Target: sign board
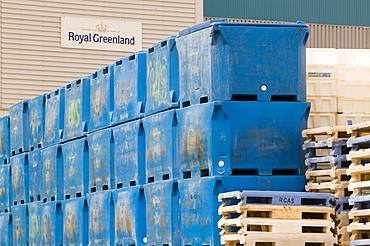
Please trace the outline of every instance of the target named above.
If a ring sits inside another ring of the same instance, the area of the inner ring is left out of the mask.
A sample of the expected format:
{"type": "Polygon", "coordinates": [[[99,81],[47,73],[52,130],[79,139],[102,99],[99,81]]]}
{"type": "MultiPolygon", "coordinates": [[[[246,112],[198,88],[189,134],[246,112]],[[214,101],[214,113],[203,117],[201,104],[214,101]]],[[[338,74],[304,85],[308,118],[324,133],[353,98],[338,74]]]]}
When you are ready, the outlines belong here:
{"type": "Polygon", "coordinates": [[[101,19],[66,17],[61,17],[61,47],[85,49],[113,50],[118,51],[125,51],[134,52],[142,50],[142,24],[139,22],[131,22],[111,20],[101,19]]]}

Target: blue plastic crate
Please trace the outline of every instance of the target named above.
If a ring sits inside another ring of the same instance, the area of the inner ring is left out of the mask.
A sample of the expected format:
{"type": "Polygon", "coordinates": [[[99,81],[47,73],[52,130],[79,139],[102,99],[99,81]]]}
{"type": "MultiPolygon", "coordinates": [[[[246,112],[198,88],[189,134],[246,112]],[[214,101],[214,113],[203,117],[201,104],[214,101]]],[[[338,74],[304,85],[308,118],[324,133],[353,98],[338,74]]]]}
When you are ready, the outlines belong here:
{"type": "Polygon", "coordinates": [[[62,201],[63,218],[63,245],[88,245],[88,210],[87,201],[85,197],[77,198],[68,200],[62,201]]]}
{"type": "Polygon", "coordinates": [[[64,175],[63,164],[62,153],[60,145],[54,145],[41,150],[43,151],[41,152],[42,158],[42,193],[41,199],[45,202],[55,201],[64,199],[63,191],[64,183],[64,175]]]}
{"type": "Polygon", "coordinates": [[[63,216],[61,204],[62,203],[54,201],[52,202],[43,203],[42,208],[42,216],[41,214],[42,219],[41,228],[42,236],[41,245],[63,245],[63,216]]]}
{"type": "Polygon", "coordinates": [[[64,199],[67,199],[81,197],[86,195],[88,191],[88,186],[89,178],[88,180],[89,166],[89,153],[86,138],[82,138],[71,141],[62,144],[63,163],[64,169],[64,199]]]}
{"type": "Polygon", "coordinates": [[[138,186],[133,187],[129,187],[120,189],[113,191],[113,195],[115,210],[115,245],[147,245],[144,243],[146,236],[146,217],[145,208],[146,206],[144,192],[143,188],[138,186]]]}
{"type": "Polygon", "coordinates": [[[40,201],[39,201],[28,204],[29,224],[29,242],[31,246],[35,245],[41,245],[42,235],[42,209],[43,203],[40,201]]]}
{"type": "Polygon", "coordinates": [[[28,156],[29,166],[29,200],[30,202],[39,201],[41,200],[42,188],[42,160],[41,149],[36,149],[36,150],[29,152],[28,156]]]}
{"type": "Polygon", "coordinates": [[[29,101],[29,106],[30,128],[30,135],[29,150],[32,151],[39,148],[42,148],[43,146],[44,131],[45,125],[45,94],[42,94],[30,100],[29,101]]]}
{"type": "Polygon", "coordinates": [[[170,179],[168,180],[160,181],[144,185],[144,190],[146,205],[146,223],[147,241],[147,245],[167,245],[171,246],[180,245],[181,239],[181,233],[180,228],[179,193],[177,180],[170,179]]]}
{"type": "Polygon", "coordinates": [[[137,119],[143,117],[144,112],[146,80],[146,52],[141,51],[119,59],[114,66],[114,109],[112,123],[117,124],[137,119]]]}
{"type": "Polygon", "coordinates": [[[27,153],[23,153],[18,155],[17,155],[10,158],[11,163],[11,167],[12,191],[12,195],[13,203],[11,204],[15,205],[24,204],[29,202],[29,168],[28,155],[27,153]]]}
{"type": "Polygon", "coordinates": [[[11,155],[10,154],[10,118],[9,116],[5,116],[5,117],[0,118],[0,165],[3,164],[9,164],[10,160],[9,159],[11,155]]]}
{"type": "Polygon", "coordinates": [[[146,65],[147,69],[146,74],[146,94],[145,115],[149,115],[158,112],[174,107],[178,107],[179,93],[179,87],[178,83],[179,78],[178,69],[178,55],[176,45],[175,37],[170,37],[159,42],[147,50],[147,56],[146,65]]]}
{"type": "Polygon", "coordinates": [[[106,127],[110,126],[111,122],[114,105],[114,88],[113,90],[114,67],[113,65],[109,65],[93,73],[90,77],[90,111],[89,132],[95,131],[106,127]]]}
{"type": "Polygon", "coordinates": [[[304,176],[297,175],[291,176],[240,176],[236,177],[230,176],[220,177],[208,177],[180,180],[178,181],[178,185],[180,200],[180,211],[181,219],[180,223],[181,239],[181,244],[172,244],[175,245],[210,245],[219,246],[221,245],[219,233],[221,231],[217,227],[217,223],[221,217],[218,213],[218,209],[221,204],[218,200],[218,195],[222,193],[238,190],[243,190],[247,189],[265,191],[265,190],[294,191],[302,191],[306,181],[304,176]]]}
{"type": "Polygon", "coordinates": [[[46,93],[45,116],[44,142],[44,148],[61,142],[64,126],[64,115],[65,107],[64,109],[65,104],[64,99],[65,101],[65,91],[64,87],[55,90],[47,94],[46,93]]]}
{"type": "Polygon", "coordinates": [[[300,147],[303,142],[301,131],[306,128],[310,104],[301,102],[226,102],[215,102],[192,106],[177,110],[178,126],[178,151],[176,155],[182,178],[199,177],[219,175],[282,175],[301,174],[305,172],[303,153],[300,147]]]}
{"type": "Polygon", "coordinates": [[[204,102],[221,100],[252,101],[306,101],[306,94],[305,68],[306,64],[305,46],[309,33],[309,27],[304,23],[290,24],[275,24],[231,23],[220,20],[206,22],[181,31],[176,41],[179,55],[180,87],[180,100],[183,107],[204,102]]]}
{"type": "Polygon", "coordinates": [[[22,205],[17,205],[12,207],[12,212],[13,236],[13,241],[14,245],[18,245],[25,246],[29,245],[29,223],[28,212],[28,208],[27,204],[20,204],[22,205]]]}
{"type": "Polygon", "coordinates": [[[13,231],[12,218],[11,213],[0,213],[0,232],[1,230],[0,237],[0,245],[7,246],[13,246],[13,231]]]}
{"type": "Polygon", "coordinates": [[[137,120],[116,126],[112,128],[114,141],[114,162],[116,177],[115,176],[116,184],[116,188],[119,188],[144,184],[145,182],[145,141],[144,128],[141,120],[137,120]]]}
{"type": "Polygon", "coordinates": [[[169,179],[178,177],[176,166],[177,159],[176,152],[176,146],[177,140],[176,136],[177,126],[176,110],[169,110],[160,113],[151,115],[143,119],[145,134],[145,151],[146,155],[145,162],[146,182],[149,183],[156,181],[169,179]]]}
{"type": "Polygon", "coordinates": [[[12,184],[11,177],[10,164],[6,164],[8,165],[0,165],[0,213],[9,212],[10,208],[13,204],[12,195],[12,184]]]}
{"type": "Polygon", "coordinates": [[[13,105],[9,108],[10,126],[10,147],[11,155],[13,156],[20,153],[27,152],[29,149],[30,126],[29,121],[29,108],[28,101],[26,100],[13,105]]]}
{"type": "Polygon", "coordinates": [[[110,128],[102,130],[89,134],[87,137],[89,149],[89,188],[90,192],[100,191],[104,190],[108,190],[115,187],[115,183],[114,179],[115,175],[114,168],[114,159],[112,158],[114,155],[113,138],[112,131],[110,128]]]}
{"type": "Polygon", "coordinates": [[[88,239],[89,243],[88,245],[113,245],[114,241],[114,203],[112,197],[111,191],[103,191],[92,193],[87,196],[88,200],[89,214],[89,235],[88,239]]]}
{"type": "Polygon", "coordinates": [[[90,110],[90,77],[82,77],[78,79],[73,81],[65,86],[65,109],[64,122],[63,141],[69,140],[83,136],[85,136],[88,130],[88,125],[90,110]]]}

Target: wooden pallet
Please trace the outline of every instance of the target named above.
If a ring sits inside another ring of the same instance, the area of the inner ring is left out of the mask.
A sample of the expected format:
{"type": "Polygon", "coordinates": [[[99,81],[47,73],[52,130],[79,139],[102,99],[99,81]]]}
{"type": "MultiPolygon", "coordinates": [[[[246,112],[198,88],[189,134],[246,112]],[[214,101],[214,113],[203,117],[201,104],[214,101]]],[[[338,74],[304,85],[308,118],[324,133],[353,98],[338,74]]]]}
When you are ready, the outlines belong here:
{"type": "Polygon", "coordinates": [[[370,223],[363,222],[359,221],[353,221],[347,228],[347,230],[350,234],[351,232],[350,240],[369,239],[370,235],[370,223]]]}
{"type": "Polygon", "coordinates": [[[347,128],[347,133],[350,134],[350,137],[353,138],[365,136],[370,135],[370,121],[364,121],[366,122],[356,123],[358,124],[349,125],[347,128]]]}
{"type": "Polygon", "coordinates": [[[347,226],[343,226],[345,227],[338,227],[337,231],[338,239],[338,246],[348,246],[350,245],[350,241],[351,233],[347,231],[347,226]]]}
{"type": "Polygon", "coordinates": [[[364,148],[366,149],[362,149],[354,151],[350,151],[348,155],[347,156],[347,160],[353,161],[352,162],[352,164],[358,165],[362,164],[360,162],[364,160],[370,160],[370,148],[364,148]]]}
{"type": "Polygon", "coordinates": [[[351,136],[347,134],[347,126],[337,126],[331,127],[327,126],[329,127],[322,127],[318,128],[308,129],[302,131],[302,137],[306,138],[305,142],[312,142],[317,141],[319,135],[320,136],[324,136],[327,140],[332,141],[336,141],[340,139],[347,139],[351,136]]]}

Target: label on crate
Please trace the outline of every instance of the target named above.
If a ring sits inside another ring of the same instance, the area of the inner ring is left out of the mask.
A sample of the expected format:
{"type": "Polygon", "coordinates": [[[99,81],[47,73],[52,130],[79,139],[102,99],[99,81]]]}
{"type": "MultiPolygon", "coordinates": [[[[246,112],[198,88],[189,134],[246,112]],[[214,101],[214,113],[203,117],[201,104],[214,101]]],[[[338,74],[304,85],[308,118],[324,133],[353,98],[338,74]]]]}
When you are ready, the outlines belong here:
{"type": "Polygon", "coordinates": [[[138,22],[131,22],[111,20],[101,19],[66,17],[61,17],[61,47],[74,48],[108,50],[125,51],[134,52],[142,50],[142,23],[138,22]]]}
{"type": "Polygon", "coordinates": [[[308,77],[331,77],[331,73],[325,73],[313,72],[309,72],[308,75],[308,77]]]}
{"type": "Polygon", "coordinates": [[[278,203],[285,204],[294,204],[295,200],[295,198],[293,197],[279,197],[278,201],[280,202],[278,203]]]}

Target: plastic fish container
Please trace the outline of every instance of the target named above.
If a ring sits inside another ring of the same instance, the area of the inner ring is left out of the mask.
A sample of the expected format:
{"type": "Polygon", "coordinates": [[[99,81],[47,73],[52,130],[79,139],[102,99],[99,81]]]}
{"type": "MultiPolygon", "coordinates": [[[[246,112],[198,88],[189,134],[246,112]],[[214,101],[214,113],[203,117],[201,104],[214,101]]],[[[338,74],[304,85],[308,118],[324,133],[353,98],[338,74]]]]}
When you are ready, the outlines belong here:
{"type": "Polygon", "coordinates": [[[11,157],[11,164],[12,194],[12,200],[13,200],[12,204],[15,205],[24,204],[29,202],[29,170],[28,153],[24,153],[11,157]]]}
{"type": "Polygon", "coordinates": [[[10,148],[12,156],[25,152],[29,151],[29,138],[30,134],[29,115],[29,108],[28,101],[26,100],[13,105],[9,108],[10,126],[10,148]]]}
{"type": "Polygon", "coordinates": [[[32,151],[43,147],[44,132],[45,124],[45,94],[42,94],[30,100],[29,101],[29,106],[30,128],[30,135],[29,150],[32,151]]]}

